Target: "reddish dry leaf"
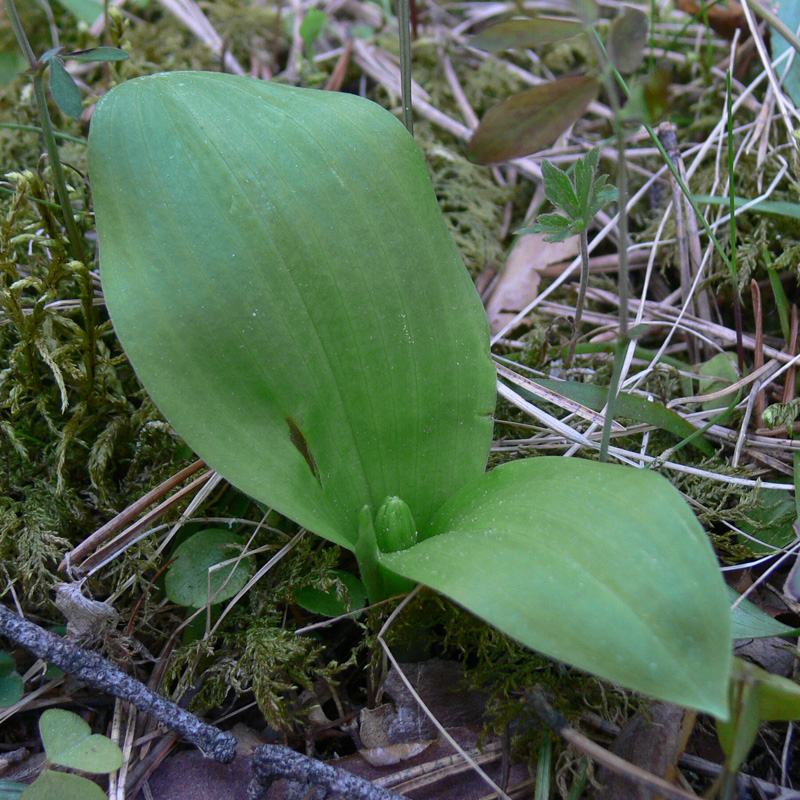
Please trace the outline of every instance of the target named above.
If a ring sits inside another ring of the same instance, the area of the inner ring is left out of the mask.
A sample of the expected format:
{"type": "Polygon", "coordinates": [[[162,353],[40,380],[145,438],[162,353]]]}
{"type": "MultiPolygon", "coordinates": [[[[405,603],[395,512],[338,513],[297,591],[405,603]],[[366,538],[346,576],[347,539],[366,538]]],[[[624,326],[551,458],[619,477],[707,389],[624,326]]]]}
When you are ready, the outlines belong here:
{"type": "MultiPolygon", "coordinates": [[[[733,40],[735,32],[738,29],[744,34],[749,36],[749,28],[741,5],[735,0],[728,0],[727,7],[717,4],[712,6],[706,1],[705,15],[708,20],[708,25],[719,35],[728,40],[733,40]]],[[[697,0],[677,0],[676,5],[678,9],[701,20],[704,19],[703,4],[697,0]]]]}
{"type": "Polygon", "coordinates": [[[582,32],[583,27],[579,22],[547,17],[530,18],[506,20],[488,27],[475,36],[470,42],[470,46],[490,52],[499,52],[507,49],[532,48],[569,38],[582,32]]]}
{"type": "Polygon", "coordinates": [[[647,16],[639,9],[627,7],[620,16],[616,18],[612,24],[609,39],[607,44],[609,56],[617,70],[623,74],[629,74],[635,72],[642,63],[649,25],[647,16]]]}
{"type": "Polygon", "coordinates": [[[470,159],[480,164],[504,161],[536,153],[552,145],[562,133],[584,114],[588,106],[597,95],[600,85],[596,78],[581,75],[565,77],[536,87],[511,97],[488,111],[475,132],[469,146],[468,155],[470,159]]]}

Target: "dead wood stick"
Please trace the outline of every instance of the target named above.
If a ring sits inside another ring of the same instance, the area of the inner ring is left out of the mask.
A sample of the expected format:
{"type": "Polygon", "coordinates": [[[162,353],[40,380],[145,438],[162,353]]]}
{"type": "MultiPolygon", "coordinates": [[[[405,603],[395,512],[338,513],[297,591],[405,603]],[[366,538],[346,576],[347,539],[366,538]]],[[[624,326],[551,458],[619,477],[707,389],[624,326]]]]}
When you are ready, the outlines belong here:
{"type": "Polygon", "coordinates": [[[406,800],[403,796],[356,776],[344,770],[308,757],[282,745],[263,745],[256,748],[251,765],[261,786],[268,787],[275,778],[284,778],[303,784],[310,784],[324,789],[334,796],[338,794],[350,800],[406,800]]]}
{"type": "Polygon", "coordinates": [[[201,720],[172,702],[150,690],[142,683],[124,672],[99,654],[82,648],[24,619],[0,604],[0,634],[20,646],[92,687],[131,703],[143,713],[148,714],[178,733],[187,741],[199,748],[204,754],[224,763],[231,761],[235,754],[235,741],[234,737],[201,720]]]}

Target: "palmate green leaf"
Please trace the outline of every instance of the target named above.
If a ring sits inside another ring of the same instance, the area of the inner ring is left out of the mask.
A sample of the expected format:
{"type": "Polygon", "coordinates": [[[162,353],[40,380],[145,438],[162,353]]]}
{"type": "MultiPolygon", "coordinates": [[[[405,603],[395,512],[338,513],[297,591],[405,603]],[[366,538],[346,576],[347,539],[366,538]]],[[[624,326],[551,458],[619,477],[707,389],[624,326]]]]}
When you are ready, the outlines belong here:
{"type": "Polygon", "coordinates": [[[540,233],[545,234],[545,241],[552,242],[561,242],[579,232],[582,228],[581,222],[574,223],[566,217],[560,214],[553,213],[540,215],[535,223],[523,229],[516,231],[517,234],[534,233],[540,233]]]}
{"type": "Polygon", "coordinates": [[[547,199],[555,206],[561,209],[570,217],[574,219],[581,215],[581,204],[574,187],[566,172],[545,159],[542,164],[542,171],[547,199]]]}
{"type": "Polygon", "coordinates": [[[726,717],[731,644],[727,597],[714,554],[699,523],[673,486],[655,473],[571,458],[540,457],[506,464],[483,476],[455,495],[437,514],[425,540],[403,552],[380,555],[380,562],[393,571],[438,590],[529,647],[617,683],[670,701],[726,717]]]}
{"type": "Polygon", "coordinates": [[[482,305],[442,219],[421,152],[398,120],[377,105],[352,95],[301,89],[215,73],[169,73],[130,81],[113,89],[98,105],[90,130],[89,159],[98,229],[103,287],[115,329],[142,382],[169,421],[195,451],[234,485],[318,534],[352,549],[357,536],[359,511],[366,505],[375,511],[387,496],[401,496],[421,527],[456,489],[483,472],[490,444],[496,382],[488,354],[488,327],[482,305]]]}

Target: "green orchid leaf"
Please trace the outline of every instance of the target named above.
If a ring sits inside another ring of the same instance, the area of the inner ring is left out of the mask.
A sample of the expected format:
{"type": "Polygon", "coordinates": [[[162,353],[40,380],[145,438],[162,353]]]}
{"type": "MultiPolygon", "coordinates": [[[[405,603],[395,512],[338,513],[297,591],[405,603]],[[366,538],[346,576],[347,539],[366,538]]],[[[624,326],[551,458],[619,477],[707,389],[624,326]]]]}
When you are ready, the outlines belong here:
{"type": "Polygon", "coordinates": [[[467,153],[471,160],[481,164],[503,161],[535,153],[552,145],[567,128],[580,118],[599,91],[600,83],[595,77],[579,75],[565,77],[545,83],[511,97],[490,109],[482,119],[471,140],[467,153]]]}
{"type": "MultiPolygon", "coordinates": [[[[786,201],[780,201],[762,200],[749,207],[748,212],[783,216],[792,219],[800,219],[800,205],[786,201]]],[[[726,207],[730,205],[730,198],[721,196],[693,195],[693,199],[698,203],[726,207]]],[[[737,210],[746,204],[751,203],[751,199],[740,197],[734,197],[734,206],[737,210]]]]}
{"type": "Polygon", "coordinates": [[[55,57],[49,60],[49,79],[50,91],[53,99],[62,112],[73,119],[78,119],[82,111],[82,101],[80,91],[73,79],[59,58],[55,57]]]}
{"type": "Polygon", "coordinates": [[[301,89],[222,74],[178,72],[131,80],[111,90],[98,106],[90,126],[89,155],[105,298],[117,333],[143,384],[172,425],[204,460],[238,488],[326,538],[351,549],[357,540],[361,508],[377,509],[386,497],[402,497],[421,527],[449,495],[484,470],[490,442],[496,383],[488,354],[488,328],[483,308],[440,214],[425,162],[413,139],[393,115],[373,103],[349,94],[301,89]]]}
{"type": "MultiPolygon", "coordinates": [[[[800,629],[794,629],[775,619],[746,598],[738,603],[735,607],[731,607],[731,630],[733,639],[750,639],[800,635],[800,629]]],[[[740,594],[736,590],[728,586],[728,599],[731,604],[740,600],[740,594]]]]}
{"type": "Polygon", "coordinates": [[[563,19],[539,16],[534,18],[508,19],[487,27],[468,42],[471,47],[490,52],[501,52],[508,49],[532,48],[566,39],[582,33],[584,26],[580,23],[563,19]]]}
{"type": "Polygon", "coordinates": [[[20,796],[20,800],[63,800],[107,800],[108,795],[96,784],[81,776],[46,769],[39,776],[20,796]]]}
{"type": "Polygon", "coordinates": [[[667,480],[652,472],[570,458],[541,457],[504,464],[465,487],[445,504],[420,543],[403,552],[380,555],[380,564],[445,594],[527,646],[619,684],[673,702],[727,717],[731,639],[727,595],[711,546],[691,510],[667,480]]]}
{"type": "Polygon", "coordinates": [[[47,757],[51,763],[92,773],[107,773],[118,769],[122,763],[122,753],[117,744],[105,736],[91,733],[91,727],[78,715],[61,709],[49,709],[42,714],[39,723],[40,733],[47,757]]]}
{"type": "Polygon", "coordinates": [[[733,660],[731,680],[731,718],[728,722],[717,721],[717,731],[721,746],[728,759],[728,768],[734,772],[740,766],[755,740],[759,723],[767,721],[790,721],[800,719],[800,685],[791,680],[770,673],[749,662],[737,658],[733,660]]]}

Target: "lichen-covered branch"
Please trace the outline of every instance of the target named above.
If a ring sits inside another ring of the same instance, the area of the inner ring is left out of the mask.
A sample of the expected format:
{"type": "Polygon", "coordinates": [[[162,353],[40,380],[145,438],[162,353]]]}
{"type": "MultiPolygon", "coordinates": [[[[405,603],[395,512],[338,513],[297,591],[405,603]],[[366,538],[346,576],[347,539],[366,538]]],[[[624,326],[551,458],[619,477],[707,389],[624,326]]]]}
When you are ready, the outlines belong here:
{"type": "Polygon", "coordinates": [[[231,761],[235,754],[235,738],[200,720],[174,703],[151,691],[142,683],[129,675],[98,654],[84,649],[22,618],[0,604],[0,634],[36,655],[89,685],[135,705],[142,712],[148,714],[178,733],[187,741],[199,748],[204,754],[224,763],[231,761]]]}

